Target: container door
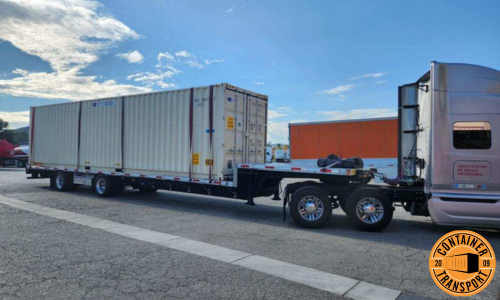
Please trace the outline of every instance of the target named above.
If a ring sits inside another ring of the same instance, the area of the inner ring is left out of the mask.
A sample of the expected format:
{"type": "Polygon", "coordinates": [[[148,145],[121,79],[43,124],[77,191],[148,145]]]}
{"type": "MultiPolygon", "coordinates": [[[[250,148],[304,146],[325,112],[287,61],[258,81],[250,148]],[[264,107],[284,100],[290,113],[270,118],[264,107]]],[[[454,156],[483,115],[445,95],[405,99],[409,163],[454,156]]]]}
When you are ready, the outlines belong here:
{"type": "Polygon", "coordinates": [[[246,162],[251,163],[265,163],[265,151],[266,115],[267,101],[264,100],[252,95],[247,96],[248,101],[247,122],[248,126],[246,131],[247,135],[246,154],[246,162]]]}
{"type": "Polygon", "coordinates": [[[247,103],[245,95],[229,89],[226,89],[225,98],[225,136],[224,149],[225,153],[224,164],[224,174],[229,176],[233,175],[233,172],[237,164],[245,162],[244,158],[244,149],[245,137],[244,130],[246,126],[244,115],[245,117],[247,103]]]}

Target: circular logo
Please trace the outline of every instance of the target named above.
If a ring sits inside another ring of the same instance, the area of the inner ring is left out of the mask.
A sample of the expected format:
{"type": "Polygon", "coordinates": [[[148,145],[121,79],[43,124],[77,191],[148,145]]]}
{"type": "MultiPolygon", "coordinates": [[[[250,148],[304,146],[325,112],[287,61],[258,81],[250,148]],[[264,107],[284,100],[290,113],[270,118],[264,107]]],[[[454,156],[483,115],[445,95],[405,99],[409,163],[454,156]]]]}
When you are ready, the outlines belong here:
{"type": "Polygon", "coordinates": [[[429,265],[431,275],[435,283],[445,292],[454,296],[470,296],[478,293],[484,289],[491,281],[494,274],[496,263],[494,252],[491,246],[484,237],[472,231],[464,230],[460,230],[451,232],[440,238],[434,246],[430,254],[429,265]]]}

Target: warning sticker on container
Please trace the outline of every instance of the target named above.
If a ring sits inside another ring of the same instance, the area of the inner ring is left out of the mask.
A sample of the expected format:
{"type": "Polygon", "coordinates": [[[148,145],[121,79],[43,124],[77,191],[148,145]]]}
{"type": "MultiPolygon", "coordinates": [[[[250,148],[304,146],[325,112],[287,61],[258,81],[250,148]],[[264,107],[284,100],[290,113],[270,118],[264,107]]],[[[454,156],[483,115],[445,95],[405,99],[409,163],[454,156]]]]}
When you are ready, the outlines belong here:
{"type": "Polygon", "coordinates": [[[206,159],[205,161],[205,165],[208,166],[213,166],[214,161],[212,160],[214,159],[206,159]]]}
{"type": "Polygon", "coordinates": [[[230,116],[227,119],[227,129],[233,130],[234,128],[234,118],[230,116]]]}
{"type": "Polygon", "coordinates": [[[454,165],[454,171],[453,176],[455,181],[476,182],[488,182],[491,178],[491,163],[484,161],[457,161],[454,165]]]}
{"type": "Polygon", "coordinates": [[[192,156],[192,164],[195,165],[199,165],[199,153],[193,153],[192,156]]]}

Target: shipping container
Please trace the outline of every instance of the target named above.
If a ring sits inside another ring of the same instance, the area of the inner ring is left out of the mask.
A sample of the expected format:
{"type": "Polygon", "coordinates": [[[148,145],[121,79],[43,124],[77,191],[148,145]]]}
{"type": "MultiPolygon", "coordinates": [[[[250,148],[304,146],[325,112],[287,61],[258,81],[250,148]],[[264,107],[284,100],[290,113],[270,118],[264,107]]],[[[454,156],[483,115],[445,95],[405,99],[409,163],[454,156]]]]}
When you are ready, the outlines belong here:
{"type": "Polygon", "coordinates": [[[225,83],[216,85],[144,94],[35,107],[31,107],[31,165],[50,168],[69,169],[82,169],[94,171],[183,176],[193,178],[222,180],[232,178],[237,164],[244,163],[265,163],[265,154],[267,122],[267,96],[239,88],[225,83]]]}
{"type": "Polygon", "coordinates": [[[398,131],[398,121],[397,117],[389,117],[385,118],[378,118],[300,123],[293,123],[289,124],[289,134],[291,151],[290,156],[292,163],[315,165],[318,158],[326,157],[331,154],[335,154],[340,157],[346,158],[355,156],[362,157],[366,168],[377,168],[379,172],[387,174],[390,177],[397,177],[397,171],[398,143],[397,137],[398,131]]]}

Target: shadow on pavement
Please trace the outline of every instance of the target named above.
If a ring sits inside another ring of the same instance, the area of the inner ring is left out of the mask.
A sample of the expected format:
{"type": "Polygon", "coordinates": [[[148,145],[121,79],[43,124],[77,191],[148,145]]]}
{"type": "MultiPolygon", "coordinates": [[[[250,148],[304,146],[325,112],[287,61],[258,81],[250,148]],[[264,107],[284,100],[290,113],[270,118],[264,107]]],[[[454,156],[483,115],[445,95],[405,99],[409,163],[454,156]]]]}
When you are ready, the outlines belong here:
{"type": "MultiPolygon", "coordinates": [[[[360,232],[351,225],[348,219],[339,208],[335,210],[331,220],[322,229],[306,229],[298,227],[291,218],[287,207],[287,222],[282,222],[282,201],[276,203],[280,206],[267,205],[268,199],[262,198],[256,198],[257,206],[247,206],[243,200],[232,199],[164,191],[151,194],[145,194],[129,189],[114,197],[102,199],[98,197],[88,188],[80,188],[75,192],[66,192],[76,198],[81,197],[87,198],[91,197],[105,201],[119,202],[180,212],[184,214],[204,215],[236,220],[243,222],[256,223],[304,231],[313,231],[317,233],[382,243],[386,243],[401,246],[416,248],[430,251],[436,241],[444,234],[454,230],[465,229],[476,231],[487,239],[495,249],[500,247],[500,238],[499,231],[466,228],[460,227],[445,227],[432,224],[430,218],[415,217],[417,220],[394,218],[389,226],[381,232],[360,232]]],[[[43,189],[53,191],[48,187],[40,187],[43,189]]]]}

